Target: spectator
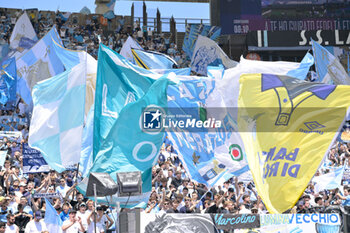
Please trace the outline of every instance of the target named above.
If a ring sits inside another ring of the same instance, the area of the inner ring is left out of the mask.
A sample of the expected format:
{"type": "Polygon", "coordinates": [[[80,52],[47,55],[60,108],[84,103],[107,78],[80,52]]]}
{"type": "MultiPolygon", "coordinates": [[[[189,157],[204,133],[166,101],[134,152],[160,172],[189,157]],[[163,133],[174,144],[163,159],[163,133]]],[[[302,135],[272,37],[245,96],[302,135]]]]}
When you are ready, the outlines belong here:
{"type": "Polygon", "coordinates": [[[60,181],[59,186],[56,187],[57,192],[58,192],[63,196],[61,197],[66,197],[67,191],[68,193],[69,188],[66,184],[66,182],[64,178],[61,178],[60,181]]]}
{"type": "Polygon", "coordinates": [[[81,218],[76,216],[76,212],[75,210],[71,210],[69,213],[69,219],[63,222],[62,229],[64,233],[72,233],[85,232],[85,229],[82,223],[82,219],[81,218]]]}
{"type": "Polygon", "coordinates": [[[176,189],[181,185],[182,185],[183,179],[182,181],[181,175],[182,175],[180,171],[177,171],[176,173],[176,177],[172,179],[171,185],[172,184],[174,185],[176,189]]]}
{"type": "Polygon", "coordinates": [[[103,208],[102,206],[97,206],[96,211],[97,209],[96,220],[95,219],[94,215],[93,217],[93,212],[91,212],[90,217],[89,215],[88,222],[89,226],[88,233],[93,232],[94,226],[94,222],[96,222],[96,226],[97,230],[98,233],[106,233],[106,230],[114,224],[114,222],[108,215],[104,213],[103,208]]]}
{"type": "Polygon", "coordinates": [[[41,211],[36,211],[34,215],[34,219],[30,221],[29,222],[26,226],[25,231],[25,233],[40,233],[47,230],[46,224],[42,218],[42,214],[41,211]]]}
{"type": "Polygon", "coordinates": [[[7,217],[6,231],[6,233],[19,233],[19,229],[17,225],[15,225],[15,218],[13,214],[8,214],[7,217]]]}
{"type": "Polygon", "coordinates": [[[62,207],[62,212],[60,213],[60,217],[62,221],[63,222],[69,219],[70,205],[68,203],[64,203],[62,207]]]}
{"type": "Polygon", "coordinates": [[[32,218],[32,215],[26,213],[22,210],[24,209],[22,204],[18,204],[18,212],[14,214],[15,220],[15,224],[19,227],[19,231],[20,233],[24,233],[25,229],[25,228],[28,223],[32,218]]]}
{"type": "Polygon", "coordinates": [[[4,222],[0,222],[0,233],[5,233],[6,225],[4,222]]]}
{"type": "Polygon", "coordinates": [[[88,224],[87,220],[89,213],[85,211],[87,207],[85,203],[80,203],[79,206],[79,211],[77,213],[77,217],[81,219],[82,223],[83,226],[86,231],[88,228],[88,224]]]}
{"type": "Polygon", "coordinates": [[[338,197],[342,200],[341,202],[342,206],[350,206],[350,187],[346,188],[344,190],[344,196],[342,195],[338,192],[336,195],[338,197]]]}
{"type": "Polygon", "coordinates": [[[28,214],[33,215],[33,209],[28,205],[28,201],[26,197],[24,196],[23,195],[20,199],[20,205],[21,203],[23,207],[23,211],[28,214]]]}

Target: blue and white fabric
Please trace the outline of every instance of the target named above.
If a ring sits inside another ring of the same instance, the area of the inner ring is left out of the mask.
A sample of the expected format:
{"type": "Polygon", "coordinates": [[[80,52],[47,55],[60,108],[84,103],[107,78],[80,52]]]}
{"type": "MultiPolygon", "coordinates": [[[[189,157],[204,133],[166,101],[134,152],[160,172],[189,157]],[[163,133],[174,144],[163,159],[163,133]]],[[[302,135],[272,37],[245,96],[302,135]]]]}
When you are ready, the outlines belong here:
{"type": "Polygon", "coordinates": [[[312,180],[312,182],[315,182],[315,192],[319,192],[323,190],[330,190],[338,188],[340,188],[341,184],[341,181],[343,177],[344,171],[345,166],[340,166],[342,167],[333,168],[330,172],[319,176],[315,176],[312,180]]]}
{"type": "Polygon", "coordinates": [[[207,75],[207,66],[214,66],[223,65],[226,69],[235,67],[238,63],[230,59],[214,41],[206,37],[199,35],[194,49],[192,58],[191,63],[191,67],[192,71],[202,75],[207,75]]]}
{"type": "MultiPolygon", "coordinates": [[[[22,94],[22,90],[26,88],[31,91],[36,83],[63,72],[65,68],[57,55],[53,46],[54,41],[59,44],[62,44],[61,40],[58,35],[55,25],[48,33],[29,50],[20,56],[16,61],[17,70],[18,76],[18,80],[24,81],[26,82],[18,82],[20,83],[24,83],[27,85],[18,90],[21,97],[26,96],[26,92],[22,94]]],[[[23,99],[28,104],[32,103],[30,99],[23,99]]]]}
{"type": "Polygon", "coordinates": [[[37,36],[28,16],[26,12],[24,12],[18,19],[13,29],[10,39],[10,46],[12,49],[16,49],[19,47],[26,48],[31,47],[29,46],[25,46],[23,47],[23,39],[28,39],[35,42],[38,40],[37,36]],[[22,39],[22,46],[20,46],[20,42],[22,39]]]}
{"type": "Polygon", "coordinates": [[[86,64],[85,62],[56,76],[38,83],[33,89],[33,98],[34,106],[29,134],[29,145],[33,148],[40,150],[47,163],[56,171],[61,172],[78,163],[80,159],[84,117],[86,64]]]}
{"type": "Polygon", "coordinates": [[[317,72],[319,78],[318,82],[328,83],[332,83],[332,82],[337,85],[350,85],[350,78],[341,64],[338,59],[325,48],[313,40],[312,39],[312,44],[313,52],[315,59],[316,72],[317,72]]]}

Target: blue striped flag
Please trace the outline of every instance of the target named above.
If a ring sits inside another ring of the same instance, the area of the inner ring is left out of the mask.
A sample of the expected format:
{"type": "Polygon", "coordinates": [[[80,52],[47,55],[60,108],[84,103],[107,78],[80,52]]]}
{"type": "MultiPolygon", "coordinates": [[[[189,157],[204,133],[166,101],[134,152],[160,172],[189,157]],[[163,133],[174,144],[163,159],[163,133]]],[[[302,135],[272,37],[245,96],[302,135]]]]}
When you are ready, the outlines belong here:
{"type": "Polygon", "coordinates": [[[36,83],[63,72],[64,71],[64,67],[62,63],[56,53],[54,49],[53,41],[59,44],[62,44],[61,40],[58,35],[55,25],[48,33],[29,50],[19,57],[16,61],[18,76],[19,82],[22,86],[18,91],[22,98],[27,104],[31,104],[32,100],[30,96],[28,96],[28,91],[30,92],[36,83]]]}
{"type": "Polygon", "coordinates": [[[86,63],[82,63],[56,76],[38,83],[33,89],[33,99],[34,105],[28,142],[31,147],[41,151],[46,162],[56,171],[61,172],[74,165],[79,163],[81,151],[82,137],[84,118],[84,112],[86,72],[86,63]]]}
{"type": "Polygon", "coordinates": [[[132,53],[136,64],[143,68],[148,69],[171,69],[177,67],[177,63],[172,58],[167,55],[158,52],[152,51],[146,51],[138,49],[133,49],[132,47],[132,53]]]}

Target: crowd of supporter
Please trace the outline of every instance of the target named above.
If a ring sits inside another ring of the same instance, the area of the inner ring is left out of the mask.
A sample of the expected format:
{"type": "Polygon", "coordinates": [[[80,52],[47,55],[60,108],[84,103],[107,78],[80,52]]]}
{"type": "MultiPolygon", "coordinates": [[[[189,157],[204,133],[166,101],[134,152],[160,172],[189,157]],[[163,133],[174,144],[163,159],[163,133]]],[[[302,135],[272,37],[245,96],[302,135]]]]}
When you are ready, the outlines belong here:
{"type": "MultiPolygon", "coordinates": [[[[58,213],[64,223],[62,228],[73,226],[81,231],[93,232],[93,210],[96,209],[98,214],[97,223],[99,232],[106,232],[109,227],[113,228],[116,211],[115,207],[101,206],[94,207],[94,202],[85,197],[76,190],[77,180],[77,172],[73,170],[59,173],[52,170],[48,172],[23,174],[22,144],[27,142],[26,137],[9,137],[2,134],[0,142],[0,151],[6,151],[6,158],[0,172],[0,222],[6,223],[6,229],[19,228],[20,232],[25,232],[35,225],[45,229],[45,222],[41,220],[45,214],[46,206],[44,198],[36,197],[39,193],[50,193],[55,195],[47,198],[58,213]]],[[[223,184],[209,189],[204,185],[190,179],[176,153],[170,144],[165,143],[161,151],[158,162],[152,169],[152,191],[147,207],[144,211],[148,213],[221,213],[244,214],[252,213],[259,214],[268,213],[255,188],[253,181],[242,181],[235,176],[223,184]]],[[[312,181],[309,185],[295,207],[287,212],[291,213],[303,213],[324,212],[329,206],[350,206],[350,200],[348,178],[344,175],[342,190],[323,190],[316,192],[312,181]]],[[[334,167],[347,165],[350,154],[349,149],[349,144],[337,142],[332,148],[322,168],[316,174],[326,173],[334,167]]],[[[4,113],[12,115],[12,119],[21,118],[19,107],[12,111],[2,111],[2,118],[4,113]]],[[[12,125],[11,130],[20,131],[22,124],[12,125]]],[[[23,135],[28,134],[28,127],[26,123],[23,135]]]]}
{"type": "MultiPolygon", "coordinates": [[[[145,50],[161,52],[170,56],[177,62],[180,68],[188,67],[190,62],[189,59],[181,48],[177,48],[176,42],[171,41],[171,33],[156,33],[154,29],[142,27],[140,26],[139,22],[135,22],[132,28],[126,26],[121,18],[118,22],[118,28],[107,30],[103,30],[103,26],[100,22],[98,17],[87,18],[84,25],[72,20],[66,20],[60,17],[62,13],[58,12],[45,15],[39,12],[35,18],[35,20],[31,18],[32,24],[40,40],[55,24],[65,47],[69,49],[78,50],[85,50],[91,55],[97,59],[97,54],[100,41],[112,49],[118,52],[120,51],[128,36],[132,36],[139,44],[145,50]],[[56,20],[53,20],[51,14],[55,14],[56,20]]],[[[8,15],[6,11],[5,12],[0,10],[0,44],[8,43],[17,18],[23,13],[19,10],[13,15],[8,15]]]]}
{"type": "MultiPolygon", "coordinates": [[[[29,127],[29,117],[25,113],[26,105],[21,101],[0,107],[0,131],[21,131],[21,137],[10,137],[0,133],[0,151],[5,151],[7,157],[1,165],[0,178],[0,233],[5,227],[7,232],[34,232],[46,232],[46,224],[43,220],[46,209],[45,199],[37,195],[44,193],[53,194],[46,198],[56,210],[63,223],[62,229],[68,232],[94,232],[94,221],[93,214],[96,209],[97,215],[96,225],[99,233],[111,231],[115,228],[116,207],[101,205],[95,206],[94,202],[81,194],[76,189],[77,181],[80,177],[76,170],[67,171],[59,173],[52,170],[45,172],[24,174],[23,169],[23,158],[22,151],[23,143],[27,143],[29,127]]],[[[253,181],[242,181],[235,176],[221,185],[209,189],[204,185],[191,180],[171,144],[165,143],[161,151],[158,163],[152,168],[152,191],[145,213],[202,213],[263,214],[268,213],[257,192],[253,181]]],[[[55,22],[49,18],[40,17],[39,22],[33,22],[37,35],[41,38],[55,23],[66,48],[75,49],[86,49],[92,55],[97,56],[98,45],[100,40],[112,49],[119,51],[129,34],[122,24],[113,34],[105,35],[97,20],[89,21],[83,26],[71,23],[65,24],[60,17],[55,22]]],[[[295,207],[288,211],[291,213],[303,213],[323,211],[330,205],[350,206],[350,187],[345,180],[341,190],[323,190],[316,192],[312,181],[295,207]]],[[[183,68],[188,65],[185,54],[171,41],[169,35],[157,34],[151,30],[143,30],[136,22],[131,34],[144,49],[157,51],[171,55],[183,68]]],[[[319,174],[327,173],[331,168],[346,164],[350,155],[350,144],[337,142],[332,148],[325,162],[329,169],[319,169],[319,174]]],[[[0,27],[1,40],[8,41],[15,22],[12,18],[0,11],[1,22],[0,27]]]]}

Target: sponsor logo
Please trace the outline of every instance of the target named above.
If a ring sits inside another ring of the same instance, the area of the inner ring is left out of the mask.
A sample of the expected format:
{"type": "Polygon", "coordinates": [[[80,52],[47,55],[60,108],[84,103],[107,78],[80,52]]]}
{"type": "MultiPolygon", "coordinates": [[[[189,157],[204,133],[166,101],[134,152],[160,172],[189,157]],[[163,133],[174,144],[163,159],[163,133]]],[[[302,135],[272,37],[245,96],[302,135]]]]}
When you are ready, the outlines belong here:
{"type": "Polygon", "coordinates": [[[316,121],[312,121],[310,122],[305,122],[304,125],[308,128],[306,129],[301,129],[300,127],[299,131],[303,133],[317,133],[321,135],[325,132],[323,130],[319,130],[325,128],[325,126],[321,124],[316,121]]]}

